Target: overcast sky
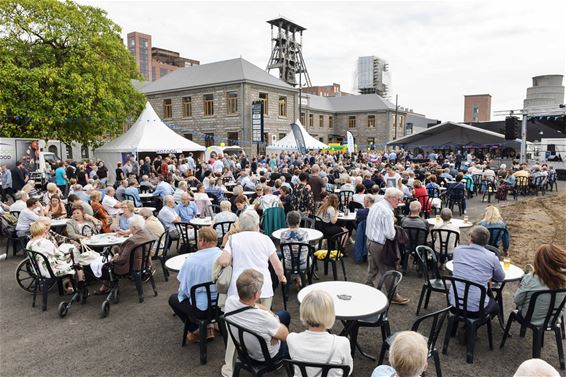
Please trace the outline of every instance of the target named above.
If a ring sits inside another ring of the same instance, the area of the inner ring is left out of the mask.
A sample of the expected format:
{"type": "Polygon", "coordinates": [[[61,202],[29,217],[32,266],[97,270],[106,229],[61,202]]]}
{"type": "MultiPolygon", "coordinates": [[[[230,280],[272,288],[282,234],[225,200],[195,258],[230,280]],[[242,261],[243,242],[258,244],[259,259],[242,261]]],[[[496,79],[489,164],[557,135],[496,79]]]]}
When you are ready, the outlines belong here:
{"type": "Polygon", "coordinates": [[[303,37],[303,53],[313,86],[340,83],[345,91],[354,91],[354,73],[357,56],[376,55],[389,61],[393,87],[392,96],[399,95],[399,105],[441,120],[463,121],[464,94],[492,94],[492,111],[522,108],[522,104],[533,75],[564,74],[566,70],[566,29],[564,22],[566,1],[466,1],[320,2],[231,1],[227,2],[163,1],[81,1],[107,10],[109,17],[122,27],[124,41],[127,32],[136,31],[151,34],[153,46],[179,51],[182,56],[199,60],[202,64],[241,56],[261,68],[266,67],[270,54],[270,26],[264,21],[283,16],[306,28],[303,37]]]}

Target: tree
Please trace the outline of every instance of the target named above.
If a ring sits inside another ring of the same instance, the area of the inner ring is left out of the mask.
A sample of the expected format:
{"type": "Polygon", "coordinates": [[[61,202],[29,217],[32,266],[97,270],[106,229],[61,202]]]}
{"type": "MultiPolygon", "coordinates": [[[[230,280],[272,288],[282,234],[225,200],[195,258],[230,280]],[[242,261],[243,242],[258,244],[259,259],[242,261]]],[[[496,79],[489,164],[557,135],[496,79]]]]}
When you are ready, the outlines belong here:
{"type": "Polygon", "coordinates": [[[62,2],[55,0],[1,0],[0,5],[0,135],[8,137],[32,137],[40,139],[57,139],[67,143],[75,141],[85,144],[96,144],[102,136],[120,134],[127,119],[135,118],[143,108],[146,98],[133,87],[130,80],[142,78],[136,70],[135,61],[123,44],[120,35],[121,28],[108,18],[105,11],[91,6],[79,5],[70,1],[62,2]]]}

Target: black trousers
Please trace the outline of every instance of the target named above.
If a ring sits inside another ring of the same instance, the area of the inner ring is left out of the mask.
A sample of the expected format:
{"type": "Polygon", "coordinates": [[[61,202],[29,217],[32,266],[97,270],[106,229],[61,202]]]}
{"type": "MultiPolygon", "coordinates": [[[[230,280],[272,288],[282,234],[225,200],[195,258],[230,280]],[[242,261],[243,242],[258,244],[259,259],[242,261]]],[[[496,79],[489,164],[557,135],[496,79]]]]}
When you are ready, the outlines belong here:
{"type": "Polygon", "coordinates": [[[196,323],[196,320],[203,319],[207,319],[206,312],[198,310],[194,310],[189,302],[189,299],[186,299],[180,302],[179,302],[177,292],[169,297],[169,304],[170,306],[177,316],[183,323],[188,320],[187,328],[191,332],[196,331],[199,327],[198,323],[196,323]]]}

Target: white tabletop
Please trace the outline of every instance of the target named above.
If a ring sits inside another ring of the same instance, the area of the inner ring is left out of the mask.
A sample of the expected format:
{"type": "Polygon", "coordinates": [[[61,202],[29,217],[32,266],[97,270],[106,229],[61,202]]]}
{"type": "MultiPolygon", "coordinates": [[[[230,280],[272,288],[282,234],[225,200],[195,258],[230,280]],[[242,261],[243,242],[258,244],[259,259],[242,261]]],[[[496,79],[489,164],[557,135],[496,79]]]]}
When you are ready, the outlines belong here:
{"type": "MultiPolygon", "coordinates": [[[[305,231],[306,231],[308,235],[308,242],[320,240],[323,236],[323,233],[315,229],[309,228],[298,228],[305,231]]],[[[280,239],[282,232],[283,232],[289,229],[290,228],[282,228],[278,230],[277,230],[272,233],[272,237],[278,239],[280,239]]]]}
{"type": "Polygon", "coordinates": [[[180,270],[184,263],[187,258],[188,258],[189,254],[181,254],[183,255],[178,255],[174,257],[167,259],[165,263],[166,268],[172,271],[178,272],[180,270]]]}
{"type": "MultiPolygon", "coordinates": [[[[507,270],[504,269],[505,275],[505,282],[507,282],[519,280],[524,276],[524,270],[519,267],[515,265],[511,264],[507,270]]],[[[445,266],[448,271],[453,272],[453,261],[448,261],[445,266]]],[[[500,261],[500,262],[503,268],[504,264],[501,260],[500,261]]]]}
{"type": "Polygon", "coordinates": [[[226,186],[235,186],[239,183],[235,182],[227,182],[223,184],[226,186]]]}
{"type": "Polygon", "coordinates": [[[298,296],[298,301],[301,302],[306,295],[312,291],[317,290],[324,290],[334,298],[336,318],[340,320],[357,319],[382,312],[388,306],[388,300],[384,293],[377,289],[367,285],[353,282],[339,281],[327,281],[306,286],[299,291],[298,296]]]}
{"type": "Polygon", "coordinates": [[[138,207],[134,209],[134,213],[136,213],[136,214],[140,212],[140,210],[144,208],[148,209],[152,212],[153,212],[157,209],[154,207],[138,207]]]}
{"type": "Polygon", "coordinates": [[[70,219],[65,218],[63,219],[51,219],[50,223],[51,227],[55,227],[62,226],[66,225],[67,223],[70,219]]]}
{"type": "Polygon", "coordinates": [[[348,215],[346,215],[342,212],[339,213],[338,220],[347,221],[355,221],[356,219],[356,213],[352,211],[350,211],[348,215]]]}
{"type": "Polygon", "coordinates": [[[153,196],[153,194],[151,193],[141,193],[139,194],[140,198],[152,198],[153,196]]]}
{"type": "Polygon", "coordinates": [[[244,195],[248,195],[251,196],[256,194],[256,192],[254,191],[244,191],[243,193],[244,195]]]}
{"type": "Polygon", "coordinates": [[[83,242],[88,246],[94,246],[98,247],[105,246],[119,245],[126,241],[128,237],[119,236],[115,233],[103,233],[97,234],[92,236],[83,242]]]}
{"type": "MultiPolygon", "coordinates": [[[[474,225],[473,223],[469,221],[466,223],[461,219],[457,219],[453,218],[449,221],[454,224],[460,228],[468,228],[473,226],[474,225]]],[[[436,218],[434,217],[427,219],[428,224],[433,226],[436,225],[436,218]]],[[[442,220],[441,223],[442,225],[442,220]]]]}
{"type": "Polygon", "coordinates": [[[214,223],[210,217],[207,217],[203,218],[194,218],[189,221],[189,224],[199,227],[206,226],[210,226],[214,224],[214,223]]]}

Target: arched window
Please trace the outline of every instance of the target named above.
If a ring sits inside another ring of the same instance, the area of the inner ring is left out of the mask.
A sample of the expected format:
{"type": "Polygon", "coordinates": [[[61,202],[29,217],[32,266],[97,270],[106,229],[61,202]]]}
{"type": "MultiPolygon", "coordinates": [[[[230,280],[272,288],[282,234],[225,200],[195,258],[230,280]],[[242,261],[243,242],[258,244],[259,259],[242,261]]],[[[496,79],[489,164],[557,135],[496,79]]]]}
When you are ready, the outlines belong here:
{"type": "Polygon", "coordinates": [[[84,144],[81,148],[81,158],[84,159],[88,159],[89,157],[89,151],[87,146],[85,145],[84,144]]]}
{"type": "Polygon", "coordinates": [[[58,155],[58,150],[56,146],[55,145],[51,145],[48,147],[48,151],[53,154],[58,155]]]}
{"type": "Polygon", "coordinates": [[[71,159],[72,161],[73,157],[73,153],[72,146],[70,145],[66,145],[66,154],[67,159],[71,159]]]}

